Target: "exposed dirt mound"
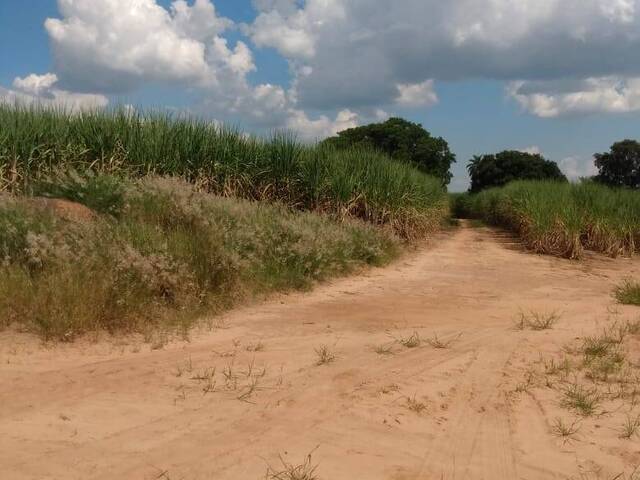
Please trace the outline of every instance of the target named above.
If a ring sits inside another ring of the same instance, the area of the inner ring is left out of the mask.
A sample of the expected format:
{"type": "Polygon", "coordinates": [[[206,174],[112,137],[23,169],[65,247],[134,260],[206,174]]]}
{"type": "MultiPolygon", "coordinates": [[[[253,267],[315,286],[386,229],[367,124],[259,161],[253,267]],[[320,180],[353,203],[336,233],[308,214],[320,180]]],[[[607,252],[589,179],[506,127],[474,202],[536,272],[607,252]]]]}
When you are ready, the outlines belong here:
{"type": "Polygon", "coordinates": [[[98,215],[96,212],[86,206],[79,203],[63,199],[57,199],[41,197],[35,197],[33,200],[33,204],[38,208],[45,209],[66,220],[80,222],[90,222],[96,219],[98,215]]]}

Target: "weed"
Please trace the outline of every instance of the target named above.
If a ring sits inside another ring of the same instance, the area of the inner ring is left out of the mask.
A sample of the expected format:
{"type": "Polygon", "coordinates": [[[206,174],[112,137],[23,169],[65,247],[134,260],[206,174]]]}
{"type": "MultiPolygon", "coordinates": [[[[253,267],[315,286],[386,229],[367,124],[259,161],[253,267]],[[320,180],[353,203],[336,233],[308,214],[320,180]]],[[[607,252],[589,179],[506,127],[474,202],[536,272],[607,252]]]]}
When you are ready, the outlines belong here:
{"type": "Polygon", "coordinates": [[[530,313],[520,312],[518,320],[516,323],[516,328],[523,330],[527,328],[536,331],[551,329],[558,321],[561,315],[556,312],[552,312],[548,313],[531,311],[530,313]]]}
{"type": "Polygon", "coordinates": [[[640,415],[633,416],[627,415],[626,419],[621,429],[620,437],[626,439],[630,439],[635,436],[638,432],[638,428],[640,427],[640,415]]]}
{"type": "Polygon", "coordinates": [[[563,393],[564,397],[562,400],[561,405],[566,408],[572,409],[584,416],[590,416],[594,414],[602,399],[601,395],[597,388],[588,388],[575,382],[567,386],[563,393]]]}
{"type": "Polygon", "coordinates": [[[269,465],[265,476],[265,480],[319,480],[319,477],[315,474],[319,464],[314,464],[312,460],[312,455],[317,448],[307,455],[302,463],[298,465],[291,464],[283,459],[282,455],[278,456],[282,467],[274,468],[269,465]]]}
{"type": "Polygon", "coordinates": [[[413,334],[408,337],[402,337],[396,340],[404,347],[411,349],[421,346],[422,342],[421,338],[418,332],[414,331],[413,334]]]}
{"type": "Polygon", "coordinates": [[[622,304],[631,305],[635,305],[640,306],[640,282],[631,279],[627,279],[620,285],[615,288],[614,293],[615,298],[622,304]]]}
{"type": "Polygon", "coordinates": [[[559,417],[555,419],[551,429],[553,435],[562,438],[565,443],[570,441],[574,439],[576,434],[579,432],[581,425],[578,419],[574,420],[570,425],[566,423],[559,417]]]}
{"type": "Polygon", "coordinates": [[[418,400],[417,399],[415,394],[413,397],[406,397],[406,407],[410,410],[418,414],[423,413],[427,408],[427,404],[418,400]]]}
{"type": "Polygon", "coordinates": [[[246,346],[246,350],[249,352],[260,352],[264,351],[265,347],[264,343],[262,341],[258,341],[258,342],[250,344],[246,346]]]}
{"type": "Polygon", "coordinates": [[[327,345],[323,345],[315,349],[316,354],[318,358],[316,365],[320,366],[325,365],[331,363],[335,361],[336,357],[335,353],[327,345]]]}
{"type": "Polygon", "coordinates": [[[435,335],[427,340],[427,343],[434,348],[439,349],[448,349],[454,342],[460,338],[461,334],[458,335],[458,336],[447,341],[443,341],[439,339],[437,335],[435,335]]]}
{"type": "Polygon", "coordinates": [[[382,345],[378,345],[373,348],[374,352],[378,354],[379,355],[392,355],[394,354],[393,349],[393,344],[380,344],[382,345]]]}

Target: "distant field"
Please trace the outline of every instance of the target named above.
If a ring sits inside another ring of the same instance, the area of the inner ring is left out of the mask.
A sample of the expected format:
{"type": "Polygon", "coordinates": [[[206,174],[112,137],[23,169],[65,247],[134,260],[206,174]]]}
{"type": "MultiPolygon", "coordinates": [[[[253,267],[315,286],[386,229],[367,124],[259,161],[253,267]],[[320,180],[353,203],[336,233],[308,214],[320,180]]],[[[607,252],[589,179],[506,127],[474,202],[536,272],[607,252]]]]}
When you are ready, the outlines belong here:
{"type": "Polygon", "coordinates": [[[377,225],[391,226],[400,237],[411,239],[422,237],[437,228],[448,214],[445,193],[439,181],[424,174],[406,164],[394,161],[382,154],[362,149],[341,151],[302,144],[289,134],[277,133],[267,140],[248,136],[238,131],[190,118],[173,118],[167,115],[150,113],[137,114],[122,110],[69,115],[58,111],[0,105],[0,191],[27,192],[34,183],[58,171],[86,170],[126,177],[136,177],[148,175],[179,176],[208,192],[256,200],[274,200],[299,209],[329,213],[341,217],[357,217],[377,225]]]}
{"type": "Polygon", "coordinates": [[[463,194],[454,196],[452,201],[455,214],[461,217],[480,219],[489,224],[505,227],[519,235],[528,247],[537,252],[578,259],[586,248],[612,256],[630,254],[640,250],[640,192],[610,188],[592,183],[568,184],[549,182],[512,182],[504,188],[491,189],[472,195],[463,194]]]}

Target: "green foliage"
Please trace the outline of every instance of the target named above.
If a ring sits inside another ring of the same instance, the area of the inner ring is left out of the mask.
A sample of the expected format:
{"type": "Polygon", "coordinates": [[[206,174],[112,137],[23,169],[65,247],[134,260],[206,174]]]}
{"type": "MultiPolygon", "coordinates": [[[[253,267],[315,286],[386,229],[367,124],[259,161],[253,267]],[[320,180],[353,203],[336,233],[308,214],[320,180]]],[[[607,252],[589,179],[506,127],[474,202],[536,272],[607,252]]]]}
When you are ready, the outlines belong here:
{"type": "Polygon", "coordinates": [[[389,225],[407,239],[422,236],[437,227],[447,214],[446,198],[440,181],[416,170],[406,163],[392,160],[386,155],[361,146],[347,149],[302,145],[289,134],[278,134],[267,140],[244,135],[240,132],[191,118],[174,118],[168,115],[149,113],[133,113],[123,110],[79,113],[73,115],[60,111],[37,108],[0,105],[0,191],[24,192],[29,190],[82,202],[97,210],[117,214],[121,204],[117,178],[134,178],[152,174],[178,176],[207,191],[225,196],[237,196],[252,200],[278,201],[298,209],[319,211],[342,217],[357,217],[379,225],[389,225]],[[64,182],[54,177],[74,170],[82,173],[81,180],[70,174],[64,182]],[[91,171],[100,173],[94,177],[86,176],[91,171]]]}
{"type": "Polygon", "coordinates": [[[609,152],[595,154],[595,165],[599,169],[599,173],[595,179],[599,182],[612,187],[628,187],[634,189],[640,189],[640,143],[633,140],[624,140],[613,144],[609,152]]]}
{"type": "Polygon", "coordinates": [[[183,180],[148,177],[128,187],[124,194],[125,206],[118,217],[100,215],[94,220],[74,222],[33,207],[31,198],[3,195],[0,209],[0,327],[16,323],[47,338],[70,340],[76,335],[95,330],[146,332],[150,329],[186,329],[202,314],[215,313],[249,297],[275,291],[307,288],[317,281],[350,272],[365,265],[382,265],[399,252],[400,240],[384,230],[358,221],[336,222],[327,216],[295,211],[286,207],[224,198],[200,192],[183,180]]]}
{"type": "Polygon", "coordinates": [[[614,294],[616,298],[620,303],[630,305],[635,305],[640,306],[640,282],[628,279],[616,288],[614,294]]]}
{"type": "Polygon", "coordinates": [[[56,170],[49,175],[34,182],[31,190],[34,195],[52,198],[60,198],[80,203],[100,213],[110,214],[116,216],[120,214],[124,206],[124,195],[125,185],[122,180],[112,175],[104,174],[95,174],[90,170],[80,173],[72,169],[64,171],[56,170]]]}
{"type": "Polygon", "coordinates": [[[471,178],[470,192],[475,193],[488,188],[504,186],[515,180],[555,180],[561,182],[567,182],[566,178],[559,169],[556,163],[545,159],[540,155],[517,151],[504,151],[497,154],[475,156],[470,162],[467,168],[471,178]]]}
{"type": "Polygon", "coordinates": [[[485,190],[479,193],[460,197],[457,201],[458,209],[468,217],[480,219],[487,223],[504,227],[516,232],[523,240],[527,246],[537,252],[563,256],[570,258],[579,258],[585,248],[610,255],[631,254],[640,249],[640,193],[628,190],[610,188],[590,182],[585,182],[575,185],[566,183],[550,182],[521,181],[511,183],[505,187],[485,190]]]}
{"type": "Polygon", "coordinates": [[[400,118],[392,118],[384,122],[348,129],[338,133],[337,137],[328,138],[324,143],[342,149],[356,146],[374,148],[387,154],[395,159],[412,164],[425,173],[441,179],[443,185],[448,185],[452,177],[450,170],[451,164],[455,162],[455,156],[449,149],[448,143],[442,137],[434,137],[419,124],[413,123],[400,118]]]}

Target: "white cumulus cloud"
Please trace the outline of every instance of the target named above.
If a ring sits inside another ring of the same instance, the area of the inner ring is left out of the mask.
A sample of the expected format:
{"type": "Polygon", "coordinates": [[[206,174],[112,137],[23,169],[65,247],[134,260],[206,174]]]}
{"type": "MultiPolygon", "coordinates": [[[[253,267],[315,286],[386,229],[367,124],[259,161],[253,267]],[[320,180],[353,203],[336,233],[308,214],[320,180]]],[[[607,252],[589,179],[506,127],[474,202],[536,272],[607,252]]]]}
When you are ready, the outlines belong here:
{"type": "Polygon", "coordinates": [[[0,102],[21,105],[38,105],[65,109],[71,112],[76,112],[82,110],[89,110],[102,108],[108,105],[108,98],[103,95],[98,94],[76,93],[57,88],[57,75],[50,73],[41,75],[31,74],[24,78],[16,77],[13,83],[13,89],[7,89],[0,87],[0,102]]]}

